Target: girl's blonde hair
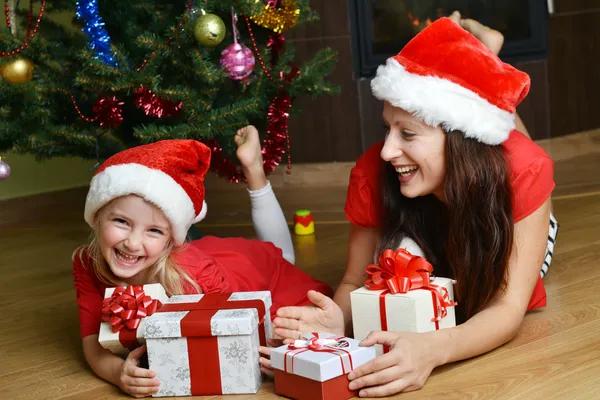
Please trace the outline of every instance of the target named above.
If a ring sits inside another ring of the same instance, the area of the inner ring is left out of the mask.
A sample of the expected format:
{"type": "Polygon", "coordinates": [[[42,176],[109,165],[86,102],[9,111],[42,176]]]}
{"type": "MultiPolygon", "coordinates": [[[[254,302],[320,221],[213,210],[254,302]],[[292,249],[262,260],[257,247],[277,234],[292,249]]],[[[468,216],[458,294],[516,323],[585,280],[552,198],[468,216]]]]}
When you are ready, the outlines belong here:
{"type": "MultiPolygon", "coordinates": [[[[187,244],[174,249],[173,238],[170,238],[164,250],[164,254],[150,268],[149,283],[159,283],[162,285],[169,296],[184,294],[184,284],[187,283],[198,293],[202,293],[199,285],[190,277],[188,273],[175,262],[174,256],[177,252],[182,250],[187,244]]],[[[96,230],[92,229],[89,244],[78,247],[73,254],[73,258],[78,256],[82,266],[87,267],[84,257],[85,254],[89,258],[93,271],[101,282],[109,286],[119,286],[123,283],[113,274],[101,251],[96,230]]],[[[100,213],[100,209],[96,214],[100,213]]]]}

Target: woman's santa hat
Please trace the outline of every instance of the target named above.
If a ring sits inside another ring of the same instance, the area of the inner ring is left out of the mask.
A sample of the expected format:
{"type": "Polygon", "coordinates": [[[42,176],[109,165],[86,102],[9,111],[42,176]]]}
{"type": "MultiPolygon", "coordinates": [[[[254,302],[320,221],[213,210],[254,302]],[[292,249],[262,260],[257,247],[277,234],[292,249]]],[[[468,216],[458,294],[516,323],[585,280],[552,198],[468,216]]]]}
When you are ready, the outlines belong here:
{"type": "Polygon", "coordinates": [[[514,128],[516,107],[528,94],[530,83],[529,75],[503,62],[477,39],[449,18],[444,17],[437,20],[418,34],[395,56],[388,59],[385,65],[378,68],[376,76],[371,83],[373,94],[379,99],[410,112],[430,126],[441,126],[445,131],[459,130],[469,137],[491,145],[501,144],[514,128]]]}
{"type": "Polygon", "coordinates": [[[207,210],[205,195],[204,178],[209,168],[211,152],[207,146],[195,140],[165,140],[128,149],[114,155],[105,161],[97,170],[92,180],[86,200],[84,216],[87,223],[93,227],[96,212],[113,199],[132,194],[138,195],[161,209],[170,222],[175,245],[181,245],[185,240],[188,230],[192,224],[200,221],[205,217],[207,210]]]}

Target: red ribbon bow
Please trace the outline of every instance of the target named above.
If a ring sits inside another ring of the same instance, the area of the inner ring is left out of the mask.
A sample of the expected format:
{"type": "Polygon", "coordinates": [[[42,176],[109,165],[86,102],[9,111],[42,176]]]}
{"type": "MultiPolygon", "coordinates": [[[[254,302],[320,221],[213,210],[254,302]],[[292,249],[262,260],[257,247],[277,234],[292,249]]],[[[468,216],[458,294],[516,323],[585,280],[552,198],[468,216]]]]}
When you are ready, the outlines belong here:
{"type": "Polygon", "coordinates": [[[342,374],[346,374],[353,370],[353,362],[351,353],[343,348],[349,347],[349,344],[344,337],[330,338],[320,338],[318,332],[313,332],[313,337],[307,340],[296,340],[292,343],[288,345],[288,350],[284,355],[284,371],[288,372],[287,363],[288,355],[291,355],[291,365],[290,372],[294,373],[294,359],[296,355],[309,351],[318,352],[325,352],[330,353],[339,357],[341,364],[342,374]],[[347,370],[344,361],[344,357],[348,360],[349,370],[347,370]]]}
{"type": "MultiPolygon", "coordinates": [[[[389,249],[382,251],[379,258],[379,265],[371,264],[366,268],[366,272],[369,277],[364,285],[370,290],[384,290],[380,295],[380,318],[383,331],[387,331],[387,317],[385,297],[388,293],[396,294],[400,293],[404,294],[411,290],[422,289],[430,291],[432,295],[433,315],[431,321],[435,323],[435,329],[439,330],[439,321],[447,316],[447,307],[456,306],[456,302],[450,300],[448,290],[430,282],[433,277],[433,266],[422,257],[412,255],[405,249],[401,248],[396,251],[389,249]]],[[[384,354],[390,350],[384,345],[384,354]]]]}
{"type": "Polygon", "coordinates": [[[292,343],[288,345],[288,349],[293,350],[306,348],[312,351],[325,351],[340,342],[338,339],[330,338],[319,338],[317,333],[316,336],[307,340],[296,340],[292,343]]]}
{"type": "Polygon", "coordinates": [[[116,287],[111,297],[103,300],[102,317],[102,321],[106,321],[110,322],[113,332],[118,332],[123,329],[136,330],[139,326],[142,319],[153,314],[163,305],[159,300],[153,299],[149,296],[146,296],[142,286],[130,286],[125,287],[116,287]]]}
{"type": "Polygon", "coordinates": [[[366,281],[365,286],[371,290],[377,290],[388,289],[392,294],[403,293],[428,286],[432,276],[433,266],[422,257],[412,255],[406,250],[401,248],[395,252],[389,249],[382,251],[379,258],[379,265],[371,264],[365,269],[370,278],[366,281]]]}

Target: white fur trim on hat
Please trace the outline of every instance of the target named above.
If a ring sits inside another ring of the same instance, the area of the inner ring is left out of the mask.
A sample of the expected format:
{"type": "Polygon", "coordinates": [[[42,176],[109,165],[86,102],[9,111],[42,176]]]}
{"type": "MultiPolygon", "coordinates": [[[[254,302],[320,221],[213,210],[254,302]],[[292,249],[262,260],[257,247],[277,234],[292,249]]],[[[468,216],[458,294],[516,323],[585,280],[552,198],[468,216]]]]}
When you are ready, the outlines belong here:
{"type": "Polygon", "coordinates": [[[197,223],[203,220],[205,217],[207,213],[207,204],[205,200],[203,200],[203,203],[202,208],[200,212],[194,220],[194,221],[192,222],[197,223]]]}
{"type": "Polygon", "coordinates": [[[507,139],[511,131],[515,128],[514,115],[492,104],[474,92],[449,80],[434,76],[424,76],[408,72],[397,60],[390,58],[385,65],[378,67],[377,74],[371,83],[372,92],[377,99],[388,101],[391,105],[404,109],[431,126],[441,126],[445,131],[460,130],[468,137],[474,138],[489,145],[497,145],[507,139]]]}
{"type": "Polygon", "coordinates": [[[192,223],[200,221],[206,214],[207,206],[204,202],[200,215],[196,216],[192,201],[184,189],[169,175],[160,170],[149,168],[139,164],[131,163],[110,166],[96,175],[91,182],[85,205],[84,218],[89,225],[93,227],[96,212],[113,199],[131,194],[135,194],[154,204],[162,210],[170,222],[175,245],[179,246],[184,243],[188,230],[192,223]]]}

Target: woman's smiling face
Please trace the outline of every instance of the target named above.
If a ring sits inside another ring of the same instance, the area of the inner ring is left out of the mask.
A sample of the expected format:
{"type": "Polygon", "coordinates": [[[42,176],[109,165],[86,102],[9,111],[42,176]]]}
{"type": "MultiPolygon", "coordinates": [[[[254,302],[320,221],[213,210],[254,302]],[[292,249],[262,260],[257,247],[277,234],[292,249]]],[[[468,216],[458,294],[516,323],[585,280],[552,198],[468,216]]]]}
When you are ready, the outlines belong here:
{"type": "Polygon", "coordinates": [[[443,201],[444,197],[444,182],[446,171],[445,155],[446,133],[439,127],[432,127],[425,124],[410,113],[400,108],[394,106],[384,101],[383,118],[386,129],[386,136],[384,145],[381,151],[381,158],[385,161],[391,163],[398,173],[398,178],[401,184],[400,188],[401,192],[405,197],[412,198],[433,194],[443,201]]]}

